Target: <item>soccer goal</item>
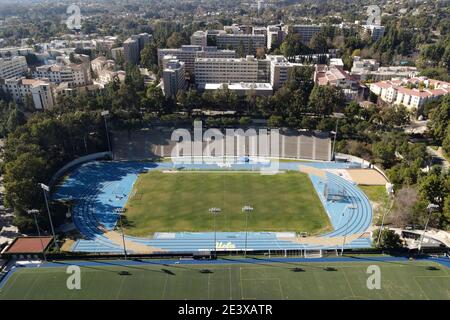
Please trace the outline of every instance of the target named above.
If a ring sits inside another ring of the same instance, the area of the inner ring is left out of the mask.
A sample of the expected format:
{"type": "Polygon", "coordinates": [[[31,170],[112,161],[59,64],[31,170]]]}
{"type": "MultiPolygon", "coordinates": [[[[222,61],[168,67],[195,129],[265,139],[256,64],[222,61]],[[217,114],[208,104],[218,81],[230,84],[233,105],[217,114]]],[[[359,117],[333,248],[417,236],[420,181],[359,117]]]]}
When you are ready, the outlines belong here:
{"type": "Polygon", "coordinates": [[[334,201],[332,202],[338,201],[342,201],[346,199],[348,195],[346,190],[345,187],[341,186],[331,185],[329,183],[325,183],[323,191],[324,198],[328,201],[334,201]]]}
{"type": "Polygon", "coordinates": [[[320,258],[324,255],[322,253],[322,249],[312,250],[305,249],[304,253],[304,257],[307,258],[320,258]]]}

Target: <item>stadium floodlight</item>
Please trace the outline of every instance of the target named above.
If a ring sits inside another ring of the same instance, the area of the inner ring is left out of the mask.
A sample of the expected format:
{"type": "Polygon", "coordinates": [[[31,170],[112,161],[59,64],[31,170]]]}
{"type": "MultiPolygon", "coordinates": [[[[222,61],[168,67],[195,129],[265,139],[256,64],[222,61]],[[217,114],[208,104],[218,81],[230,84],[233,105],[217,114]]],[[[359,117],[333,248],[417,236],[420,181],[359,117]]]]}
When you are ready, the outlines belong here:
{"type": "Polygon", "coordinates": [[[246,217],[245,235],[245,244],[244,257],[245,259],[247,254],[247,250],[248,232],[248,213],[253,211],[254,209],[253,207],[249,205],[244,205],[241,210],[245,213],[246,217]]]}
{"type": "Polygon", "coordinates": [[[339,119],[341,119],[345,118],[345,115],[342,113],[338,113],[334,112],[333,114],[333,118],[336,118],[336,127],[334,133],[332,130],[332,132],[334,135],[332,151],[332,156],[335,160],[336,162],[335,151],[336,140],[338,132],[338,127],[339,119]]]}
{"type": "Polygon", "coordinates": [[[420,241],[418,247],[418,254],[420,254],[424,237],[425,237],[426,232],[432,212],[437,211],[439,208],[439,206],[435,204],[431,203],[427,206],[428,215],[427,220],[425,225],[424,230],[420,238],[420,241]]]}
{"type": "MultiPolygon", "coordinates": [[[[341,252],[341,256],[343,255],[345,243],[346,242],[346,238],[348,230],[348,226],[350,219],[351,218],[347,219],[346,224],[344,235],[342,246],[341,252]]],[[[346,206],[346,210],[351,209],[353,210],[358,208],[357,207],[356,204],[350,204],[346,206]]],[[[351,214],[350,217],[353,215],[353,211],[350,211],[351,214]]]]}
{"type": "Polygon", "coordinates": [[[105,128],[107,139],[108,145],[108,149],[110,153],[112,153],[111,148],[111,146],[109,134],[107,125],[106,116],[109,115],[109,111],[107,110],[105,110],[101,112],[101,115],[104,119],[105,128]]]}
{"type": "Polygon", "coordinates": [[[207,210],[213,215],[214,227],[214,257],[218,256],[217,255],[217,247],[216,230],[216,215],[221,212],[221,208],[214,207],[207,210]]]}
{"type": "MultiPolygon", "coordinates": [[[[37,233],[40,240],[42,250],[44,261],[47,261],[45,252],[45,248],[40,234],[40,231],[37,218],[37,215],[39,215],[40,211],[36,209],[29,209],[31,210],[27,210],[27,212],[29,215],[33,215],[35,223],[37,229],[37,233]]],[[[56,242],[56,239],[55,240],[56,242]]]]}
{"type": "Polygon", "coordinates": [[[46,207],[49,219],[51,229],[54,239],[54,243],[55,247],[59,252],[59,245],[58,245],[56,236],[55,232],[51,215],[48,202],[47,193],[48,192],[50,191],[50,187],[46,185],[43,183],[38,183],[38,185],[43,191],[46,207]]]}
{"type": "Polygon", "coordinates": [[[392,200],[390,206],[387,211],[386,209],[385,212],[383,214],[381,225],[379,231],[377,242],[377,247],[379,247],[380,246],[381,234],[384,227],[385,216],[392,210],[394,203],[394,198],[393,200],[394,192],[394,185],[389,183],[386,184],[386,189],[388,192],[388,199],[392,200]]]}
{"type": "Polygon", "coordinates": [[[127,260],[127,253],[125,237],[123,228],[122,217],[125,210],[122,209],[124,208],[119,208],[115,209],[116,214],[117,213],[121,231],[123,245],[124,259],[125,260],[127,260]]]}

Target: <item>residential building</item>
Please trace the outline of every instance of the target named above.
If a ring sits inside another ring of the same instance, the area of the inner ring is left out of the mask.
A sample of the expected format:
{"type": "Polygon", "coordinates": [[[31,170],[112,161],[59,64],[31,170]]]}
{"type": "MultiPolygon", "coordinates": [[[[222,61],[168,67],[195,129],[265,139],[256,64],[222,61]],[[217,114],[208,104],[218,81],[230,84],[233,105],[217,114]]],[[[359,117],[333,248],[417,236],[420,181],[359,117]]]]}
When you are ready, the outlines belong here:
{"type": "Polygon", "coordinates": [[[383,37],[385,31],[385,27],[384,26],[376,25],[363,25],[363,30],[364,28],[365,32],[369,33],[373,41],[376,41],[383,37]]]}
{"type": "Polygon", "coordinates": [[[359,82],[356,78],[351,75],[340,66],[329,66],[321,64],[317,64],[315,68],[314,77],[314,82],[320,86],[323,85],[328,85],[337,87],[342,89],[345,95],[347,100],[353,100],[361,98],[366,92],[366,87],[359,82]]]}
{"type": "Polygon", "coordinates": [[[16,78],[25,75],[28,69],[26,58],[23,56],[15,56],[7,58],[0,58],[0,79],[16,78]]]}
{"type": "Polygon", "coordinates": [[[370,84],[370,91],[377,95],[384,101],[388,103],[405,105],[409,110],[418,110],[426,102],[440,97],[450,93],[450,83],[433,79],[429,79],[425,77],[411,77],[413,78],[382,81],[370,84]]]}
{"type": "Polygon", "coordinates": [[[180,90],[184,90],[186,88],[185,73],[185,63],[181,61],[177,60],[171,60],[165,63],[166,67],[163,71],[163,91],[165,96],[170,97],[175,97],[180,90]]]}
{"type": "Polygon", "coordinates": [[[54,106],[54,102],[52,92],[52,84],[47,81],[36,79],[14,78],[4,80],[0,80],[1,87],[4,91],[9,93],[14,100],[19,103],[25,103],[29,98],[33,102],[35,109],[39,110],[52,108],[54,106]]]}
{"type": "Polygon", "coordinates": [[[266,36],[263,34],[230,34],[223,32],[216,35],[216,47],[223,49],[232,49],[236,50],[243,46],[244,55],[255,54],[257,48],[266,48],[266,36]]]}
{"type": "Polygon", "coordinates": [[[47,80],[52,83],[58,85],[65,82],[68,83],[68,87],[73,87],[84,86],[92,83],[90,68],[90,62],[86,60],[81,63],[60,62],[56,64],[50,65],[45,65],[37,67],[35,71],[32,72],[32,78],[47,80]]]}

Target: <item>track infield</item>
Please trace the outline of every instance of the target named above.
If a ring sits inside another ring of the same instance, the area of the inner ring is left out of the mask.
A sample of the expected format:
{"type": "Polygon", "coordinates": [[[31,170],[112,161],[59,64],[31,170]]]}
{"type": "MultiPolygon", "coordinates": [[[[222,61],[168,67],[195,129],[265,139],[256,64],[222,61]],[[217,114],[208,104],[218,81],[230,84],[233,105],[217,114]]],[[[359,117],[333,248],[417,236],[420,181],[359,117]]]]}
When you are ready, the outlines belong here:
{"type": "Polygon", "coordinates": [[[431,261],[413,261],[331,262],[324,261],[312,262],[280,262],[262,261],[255,263],[226,262],[194,264],[194,263],[169,264],[156,261],[143,260],[130,265],[123,265],[116,261],[99,261],[95,263],[86,263],[81,268],[81,290],[68,290],[66,286],[67,275],[66,268],[70,262],[61,262],[61,267],[22,268],[16,270],[0,288],[0,300],[7,299],[202,299],[337,299],[450,299],[450,273],[447,267],[431,261]],[[369,275],[366,268],[371,265],[378,265],[381,271],[381,289],[369,290],[366,285],[369,275]]]}
{"type": "Polygon", "coordinates": [[[216,231],[245,231],[246,218],[241,209],[248,204],[255,208],[248,216],[248,231],[282,231],[307,232],[311,234],[318,234],[332,230],[329,219],[315,190],[308,176],[304,173],[291,171],[274,175],[262,175],[258,172],[211,172],[191,171],[170,173],[157,171],[139,175],[127,204],[125,233],[132,236],[148,236],[156,232],[193,232],[212,231],[214,220],[208,209],[214,207],[221,208],[221,212],[216,215],[216,231]]]}

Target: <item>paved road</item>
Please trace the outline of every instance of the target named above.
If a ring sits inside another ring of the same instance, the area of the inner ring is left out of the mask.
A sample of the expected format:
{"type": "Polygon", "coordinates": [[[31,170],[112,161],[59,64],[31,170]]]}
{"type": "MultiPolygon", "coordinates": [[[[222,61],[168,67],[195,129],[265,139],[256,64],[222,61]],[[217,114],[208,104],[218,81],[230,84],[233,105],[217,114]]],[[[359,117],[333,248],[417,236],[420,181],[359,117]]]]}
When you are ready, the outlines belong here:
{"type": "Polygon", "coordinates": [[[438,150],[435,150],[432,148],[428,146],[427,147],[427,152],[435,158],[437,158],[442,165],[445,171],[446,169],[447,173],[450,167],[450,164],[445,158],[443,155],[443,152],[441,147],[440,146],[438,150]]]}

